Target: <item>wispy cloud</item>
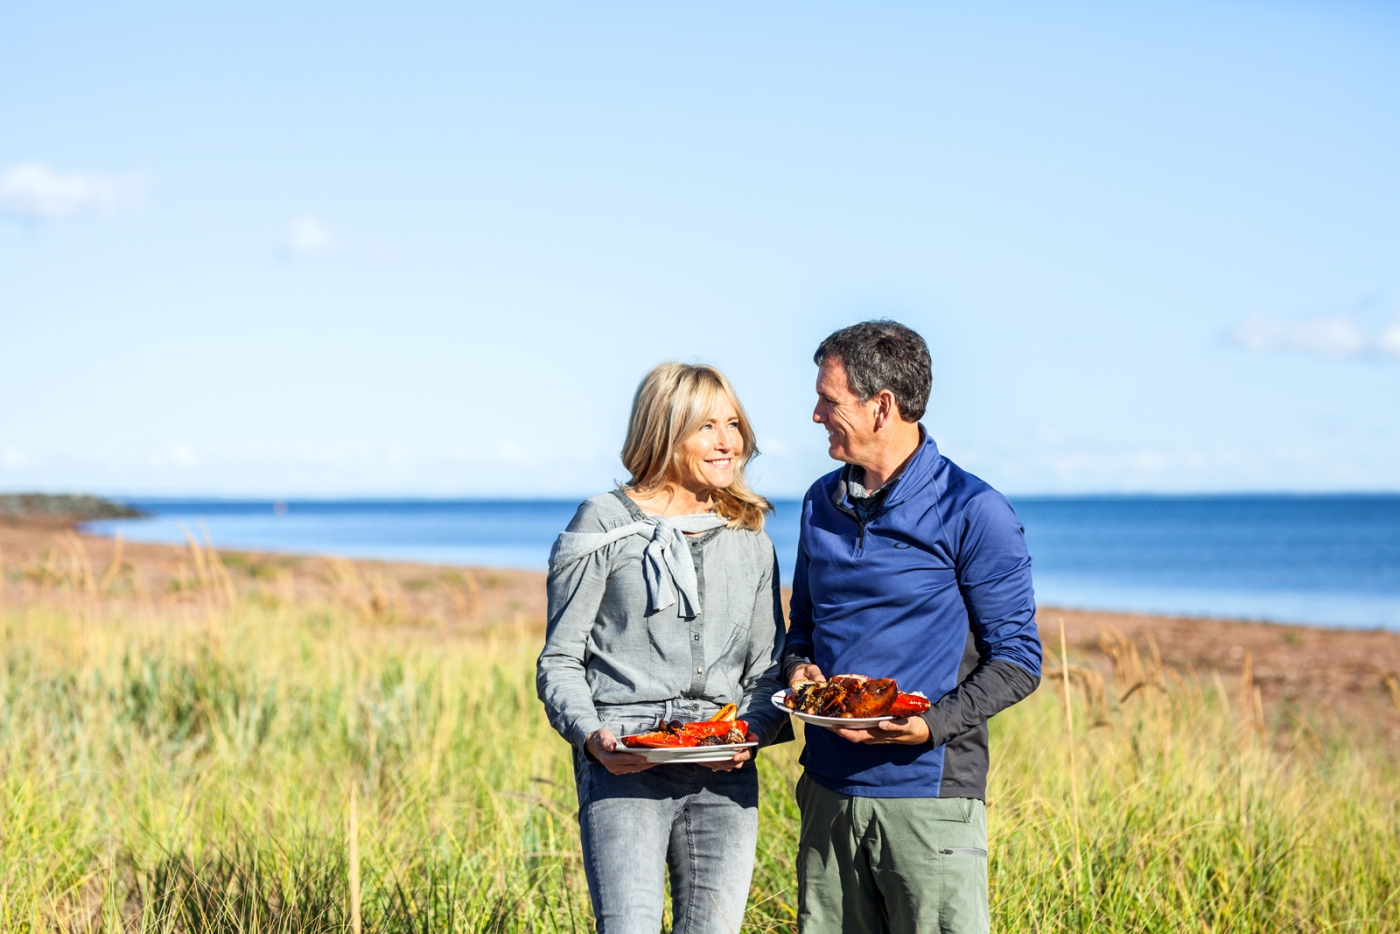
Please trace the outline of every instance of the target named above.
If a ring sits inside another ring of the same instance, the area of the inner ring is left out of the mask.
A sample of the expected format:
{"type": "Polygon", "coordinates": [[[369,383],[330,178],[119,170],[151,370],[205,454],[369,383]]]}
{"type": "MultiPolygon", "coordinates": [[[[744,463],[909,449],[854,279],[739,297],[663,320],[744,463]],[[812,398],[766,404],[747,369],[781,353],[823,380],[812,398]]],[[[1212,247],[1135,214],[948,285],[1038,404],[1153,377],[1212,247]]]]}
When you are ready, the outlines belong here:
{"type": "Polygon", "coordinates": [[[57,220],[88,213],[109,214],[142,207],[150,181],[143,176],[122,176],[85,172],[60,172],[41,162],[31,161],[16,165],[0,173],[0,212],[26,220],[57,220]]]}
{"type": "Polygon", "coordinates": [[[1254,314],[1228,332],[1227,339],[1231,344],[1253,353],[1293,352],[1325,359],[1347,359],[1371,357],[1388,357],[1400,359],[1400,317],[1383,328],[1372,327],[1347,314],[1328,315],[1290,321],[1278,321],[1261,314],[1254,314]]]}
{"type": "Polygon", "coordinates": [[[985,478],[992,478],[1001,488],[1027,493],[1138,492],[1189,492],[1264,489],[1373,489],[1385,486],[1394,474],[1393,463],[1378,452],[1338,450],[1335,446],[1320,442],[1226,448],[1159,445],[1119,445],[1112,442],[1070,437],[1064,445],[1036,443],[966,452],[959,461],[985,478]]]}
{"type": "Polygon", "coordinates": [[[290,260],[309,259],[321,257],[340,257],[377,262],[384,262],[393,259],[395,254],[392,249],[382,244],[348,236],[340,230],[317,217],[307,214],[293,216],[287,221],[278,253],[282,258],[290,260]]]}
{"type": "Polygon", "coordinates": [[[1397,319],[1379,333],[1376,342],[1377,350],[1383,354],[1400,359],[1400,319],[1397,319]]]}
{"type": "Polygon", "coordinates": [[[340,234],[326,223],[310,215],[300,215],[290,219],[286,225],[282,247],[282,253],[289,258],[303,258],[329,255],[343,248],[344,242],[340,234]]]}

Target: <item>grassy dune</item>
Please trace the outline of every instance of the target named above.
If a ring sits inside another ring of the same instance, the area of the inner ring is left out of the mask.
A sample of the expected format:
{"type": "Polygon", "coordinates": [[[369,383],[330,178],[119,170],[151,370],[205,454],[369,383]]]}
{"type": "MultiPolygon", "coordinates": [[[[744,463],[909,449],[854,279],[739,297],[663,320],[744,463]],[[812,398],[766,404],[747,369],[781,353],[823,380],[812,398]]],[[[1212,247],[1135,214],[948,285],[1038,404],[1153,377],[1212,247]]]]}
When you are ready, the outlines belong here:
{"type": "MultiPolygon", "coordinates": [[[[356,903],[364,931],[586,931],[592,923],[579,859],[568,749],[547,726],[533,691],[532,664],[539,633],[516,622],[472,636],[386,624],[337,604],[289,603],[214,590],[195,606],[119,610],[83,600],[40,602],[4,611],[0,688],[0,930],[12,931],[348,931],[356,903]]],[[[1036,696],[994,722],[994,771],[989,792],[994,923],[998,931],[1394,931],[1400,928],[1400,780],[1386,751],[1312,734],[1291,753],[1277,752],[1250,684],[1182,681],[1123,641],[1109,642],[1119,669],[1107,685],[1092,669],[1060,666],[1036,696]]],[[[745,929],[794,931],[795,749],[791,744],[763,755],[762,844],[745,929]]]]}

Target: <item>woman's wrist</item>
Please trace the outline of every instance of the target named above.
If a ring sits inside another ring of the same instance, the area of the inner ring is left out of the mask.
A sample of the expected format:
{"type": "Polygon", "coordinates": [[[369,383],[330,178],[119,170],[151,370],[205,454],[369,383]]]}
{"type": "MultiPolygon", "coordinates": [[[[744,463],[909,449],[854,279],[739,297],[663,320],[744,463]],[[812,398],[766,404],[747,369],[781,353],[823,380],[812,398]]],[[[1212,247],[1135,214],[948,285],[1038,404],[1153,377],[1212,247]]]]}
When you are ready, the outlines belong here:
{"type": "Polygon", "coordinates": [[[569,737],[576,746],[586,750],[590,740],[603,726],[598,720],[594,719],[591,724],[586,722],[577,724],[572,728],[569,737]]]}
{"type": "Polygon", "coordinates": [[[604,731],[601,727],[587,734],[583,746],[583,752],[588,759],[601,764],[601,755],[607,752],[603,747],[600,734],[604,731]]]}

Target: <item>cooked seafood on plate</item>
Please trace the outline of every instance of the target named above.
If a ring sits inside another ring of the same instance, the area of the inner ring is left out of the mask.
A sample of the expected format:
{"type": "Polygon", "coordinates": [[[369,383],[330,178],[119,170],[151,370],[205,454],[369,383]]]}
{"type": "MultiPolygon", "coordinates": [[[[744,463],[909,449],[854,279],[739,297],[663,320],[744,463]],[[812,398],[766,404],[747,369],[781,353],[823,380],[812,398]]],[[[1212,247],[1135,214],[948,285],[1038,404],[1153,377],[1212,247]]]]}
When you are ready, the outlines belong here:
{"type": "Polygon", "coordinates": [[[735,705],[728,704],[707,721],[685,723],[677,720],[659,722],[655,730],[622,738],[621,743],[630,748],[684,748],[722,746],[746,743],[747,722],[733,719],[738,711],[735,705]]]}
{"type": "Polygon", "coordinates": [[[838,675],[827,681],[800,681],[791,689],[774,695],[773,702],[789,710],[805,721],[830,725],[870,726],[883,720],[919,714],[929,709],[930,703],[927,697],[917,692],[900,692],[896,680],[888,678],[871,678],[861,675],[838,675]]]}

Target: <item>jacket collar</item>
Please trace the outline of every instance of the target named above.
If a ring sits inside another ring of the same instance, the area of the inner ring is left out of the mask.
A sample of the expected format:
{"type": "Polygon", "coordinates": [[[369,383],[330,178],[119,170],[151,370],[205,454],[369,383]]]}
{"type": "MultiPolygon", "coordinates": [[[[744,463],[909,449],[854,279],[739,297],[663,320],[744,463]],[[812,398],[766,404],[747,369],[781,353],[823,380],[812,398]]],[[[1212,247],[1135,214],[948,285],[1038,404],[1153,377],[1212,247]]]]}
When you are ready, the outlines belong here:
{"type": "MultiPolygon", "coordinates": [[[[942,458],[936,443],[921,422],[919,428],[922,440],[905,469],[889,486],[883,509],[889,509],[909,499],[924,489],[934,478],[942,458]]],[[[833,485],[830,498],[836,506],[846,512],[852,511],[849,502],[849,489],[853,465],[847,464],[837,472],[836,481],[833,485]]]]}

